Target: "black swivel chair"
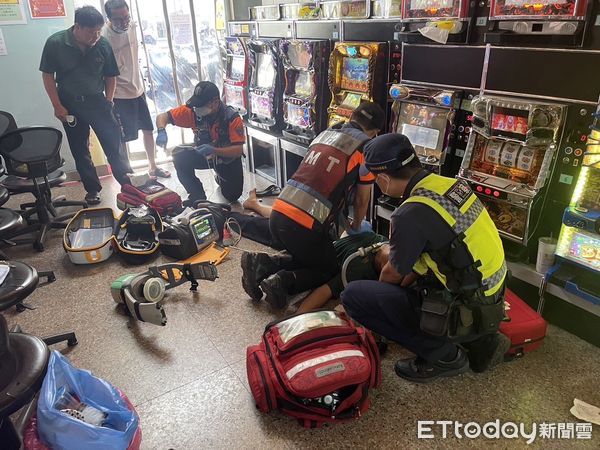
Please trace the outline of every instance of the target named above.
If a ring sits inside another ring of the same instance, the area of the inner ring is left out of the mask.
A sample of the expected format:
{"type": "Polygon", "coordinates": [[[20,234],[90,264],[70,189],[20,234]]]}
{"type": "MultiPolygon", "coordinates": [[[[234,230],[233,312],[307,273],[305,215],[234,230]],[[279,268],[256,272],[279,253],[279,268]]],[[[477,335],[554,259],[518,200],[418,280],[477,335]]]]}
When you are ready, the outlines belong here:
{"type": "Polygon", "coordinates": [[[0,185],[6,188],[12,193],[31,192],[34,196],[36,202],[21,204],[21,214],[29,225],[19,230],[0,236],[4,240],[16,244],[33,243],[33,247],[39,251],[43,251],[47,231],[52,228],[66,228],[66,222],[73,216],[75,212],[58,216],[56,209],[62,207],[69,206],[88,207],[84,201],[68,201],[63,198],[52,199],[51,188],[60,184],[66,180],[66,175],[58,169],[65,163],[59,154],[63,136],[60,130],[49,127],[27,127],[14,129],[0,136],[0,155],[4,160],[5,169],[9,176],[0,181],[0,185]],[[23,234],[34,234],[31,238],[12,239],[23,234]],[[52,178],[52,173],[60,175],[52,178]]]}
{"type": "Polygon", "coordinates": [[[15,120],[13,116],[9,113],[4,111],[0,111],[0,136],[12,130],[17,129],[17,125],[15,120]]]}
{"type": "MultiPolygon", "coordinates": [[[[5,318],[0,313],[0,448],[10,450],[20,448],[21,442],[19,435],[11,421],[10,416],[32,401],[40,389],[46,372],[50,353],[48,346],[54,344],[66,341],[69,347],[77,344],[76,336],[73,332],[42,339],[25,333],[17,326],[9,332],[5,318]]],[[[10,270],[5,280],[0,286],[0,311],[3,311],[21,302],[35,290],[39,282],[39,273],[32,267],[23,263],[10,261],[10,270]]]]}

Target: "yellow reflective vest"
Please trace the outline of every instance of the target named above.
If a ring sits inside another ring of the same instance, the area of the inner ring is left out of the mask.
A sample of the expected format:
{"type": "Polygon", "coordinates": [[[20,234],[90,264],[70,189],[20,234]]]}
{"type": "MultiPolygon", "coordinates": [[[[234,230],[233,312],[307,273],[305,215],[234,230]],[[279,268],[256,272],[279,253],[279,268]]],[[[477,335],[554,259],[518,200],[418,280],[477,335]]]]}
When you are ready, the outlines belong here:
{"type": "MultiPolygon", "coordinates": [[[[495,225],[481,202],[464,181],[432,174],[419,181],[412,190],[410,196],[401,206],[411,203],[421,203],[435,210],[457,235],[456,242],[463,244],[473,260],[472,270],[480,284],[475,289],[487,297],[496,294],[503,286],[507,271],[502,243],[495,225]]],[[[430,272],[449,290],[456,294],[460,293],[460,280],[456,279],[457,268],[449,266],[452,257],[441,261],[440,251],[435,254],[423,253],[412,269],[418,274],[424,275],[430,272]],[[459,292],[455,292],[458,280],[459,292]]]]}

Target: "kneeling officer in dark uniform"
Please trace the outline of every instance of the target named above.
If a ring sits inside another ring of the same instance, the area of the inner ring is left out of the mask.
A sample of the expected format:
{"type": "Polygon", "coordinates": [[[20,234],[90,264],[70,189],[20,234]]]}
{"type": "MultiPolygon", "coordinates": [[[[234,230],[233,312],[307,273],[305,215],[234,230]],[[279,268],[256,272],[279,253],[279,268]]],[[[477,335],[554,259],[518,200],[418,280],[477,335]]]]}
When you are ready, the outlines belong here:
{"type": "Polygon", "coordinates": [[[464,182],[430,173],[423,169],[408,138],[399,134],[387,134],[376,138],[365,146],[366,167],[377,177],[375,181],[386,195],[404,200],[391,216],[390,256],[381,273],[379,281],[353,281],[342,294],[343,305],[351,317],[368,328],[402,345],[417,355],[413,358],[398,361],[395,366],[396,375],[411,381],[423,383],[465,372],[470,367],[477,372],[482,372],[501,360],[510,342],[496,331],[504,315],[503,291],[507,271],[502,244],[497,229],[481,202],[464,182]]]}

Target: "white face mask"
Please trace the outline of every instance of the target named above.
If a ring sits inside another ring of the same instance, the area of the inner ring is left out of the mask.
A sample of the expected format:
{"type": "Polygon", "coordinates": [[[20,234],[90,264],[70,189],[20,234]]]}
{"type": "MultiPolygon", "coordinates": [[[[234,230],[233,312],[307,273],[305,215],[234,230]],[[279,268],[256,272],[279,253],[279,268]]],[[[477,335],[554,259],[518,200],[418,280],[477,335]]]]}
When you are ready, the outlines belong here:
{"type": "Polygon", "coordinates": [[[205,117],[211,114],[212,112],[211,108],[208,106],[205,106],[201,107],[195,107],[193,108],[195,113],[198,117],[205,117]]]}
{"type": "Polygon", "coordinates": [[[390,182],[390,177],[384,174],[379,174],[378,177],[379,180],[385,181],[385,190],[379,182],[379,186],[383,194],[390,196],[388,195],[390,195],[388,191],[390,182]]]}

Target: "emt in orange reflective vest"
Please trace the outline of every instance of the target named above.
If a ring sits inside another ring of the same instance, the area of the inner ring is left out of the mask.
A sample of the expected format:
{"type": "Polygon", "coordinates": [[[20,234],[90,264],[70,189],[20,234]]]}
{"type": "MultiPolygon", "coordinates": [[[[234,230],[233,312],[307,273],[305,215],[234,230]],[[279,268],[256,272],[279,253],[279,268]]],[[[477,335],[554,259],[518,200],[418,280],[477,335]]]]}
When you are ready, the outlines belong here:
{"type": "Polygon", "coordinates": [[[316,137],[299,167],[274,203],[270,221],[271,234],[292,257],[283,261],[274,261],[265,253],[246,253],[242,256],[243,288],[253,299],[260,299],[264,291],[267,303],[276,308],[282,308],[286,303],[287,296],[313,289],[327,282],[340,271],[332,240],[331,230],[353,196],[353,221],[348,231],[350,235],[360,232],[368,207],[374,176],[364,167],[363,145],[379,133],[384,126],[384,112],[376,103],[364,102],[353,112],[349,123],[328,129],[316,137]]]}

